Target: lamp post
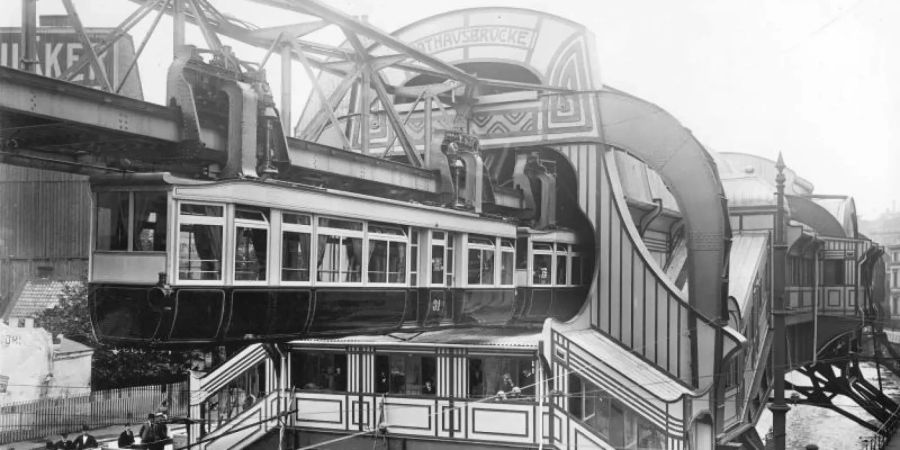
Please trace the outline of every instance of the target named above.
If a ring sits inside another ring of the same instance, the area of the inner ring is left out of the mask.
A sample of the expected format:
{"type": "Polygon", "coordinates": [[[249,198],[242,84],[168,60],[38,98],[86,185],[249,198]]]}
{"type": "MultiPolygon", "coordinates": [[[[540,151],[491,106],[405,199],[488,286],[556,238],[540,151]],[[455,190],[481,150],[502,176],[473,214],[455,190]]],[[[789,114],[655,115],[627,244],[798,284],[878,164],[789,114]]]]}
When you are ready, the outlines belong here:
{"type": "Polygon", "coordinates": [[[785,391],[784,380],[787,363],[786,358],[785,307],[784,303],[785,283],[785,265],[787,246],[785,232],[784,200],[785,166],[780,152],[775,166],[778,172],[776,179],[777,198],[776,205],[774,235],[775,233],[773,274],[774,294],[772,315],[774,327],[773,346],[773,375],[774,379],[773,388],[774,401],[768,406],[773,416],[773,434],[775,450],[786,450],[786,415],[790,408],[785,401],[785,391]]]}

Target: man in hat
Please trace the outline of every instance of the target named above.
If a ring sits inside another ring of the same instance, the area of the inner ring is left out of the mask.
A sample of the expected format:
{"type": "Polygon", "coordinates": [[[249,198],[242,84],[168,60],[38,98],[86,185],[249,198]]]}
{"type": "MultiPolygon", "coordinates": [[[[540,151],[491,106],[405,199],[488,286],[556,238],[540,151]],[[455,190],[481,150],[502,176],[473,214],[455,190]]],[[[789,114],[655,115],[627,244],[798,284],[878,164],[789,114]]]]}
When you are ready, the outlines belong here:
{"type": "Polygon", "coordinates": [[[81,450],[97,448],[100,446],[94,437],[88,433],[88,429],[87,425],[83,424],[82,427],[82,433],[74,440],[75,450],[81,450]]]}

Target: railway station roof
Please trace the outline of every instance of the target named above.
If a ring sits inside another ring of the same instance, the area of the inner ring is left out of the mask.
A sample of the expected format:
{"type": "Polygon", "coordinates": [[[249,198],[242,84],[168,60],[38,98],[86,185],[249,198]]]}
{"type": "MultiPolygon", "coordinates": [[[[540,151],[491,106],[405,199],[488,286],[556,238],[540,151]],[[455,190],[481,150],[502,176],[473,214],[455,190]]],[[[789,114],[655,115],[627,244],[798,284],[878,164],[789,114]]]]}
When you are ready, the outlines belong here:
{"type": "Polygon", "coordinates": [[[566,332],[565,337],[584,348],[589,348],[601,367],[594,367],[607,374],[618,373],[619,384],[626,385],[634,392],[643,390],[664,401],[668,402],[675,401],[685,395],[693,395],[693,391],[662,371],[651,367],[648,363],[621,345],[592,329],[566,332]]]}
{"type": "Polygon", "coordinates": [[[470,348],[476,347],[511,348],[537,350],[541,337],[541,330],[533,329],[478,327],[467,327],[465,328],[451,328],[421,332],[400,332],[383,335],[355,335],[329,339],[325,338],[317,338],[292,341],[295,345],[317,344],[364,345],[380,346],[385,345],[456,347],[460,346],[470,348]]]}
{"type": "Polygon", "coordinates": [[[742,317],[745,315],[749,304],[752,300],[753,286],[758,273],[764,267],[767,250],[768,232],[744,232],[733,235],[731,250],[729,258],[729,295],[736,300],[742,317]]]}

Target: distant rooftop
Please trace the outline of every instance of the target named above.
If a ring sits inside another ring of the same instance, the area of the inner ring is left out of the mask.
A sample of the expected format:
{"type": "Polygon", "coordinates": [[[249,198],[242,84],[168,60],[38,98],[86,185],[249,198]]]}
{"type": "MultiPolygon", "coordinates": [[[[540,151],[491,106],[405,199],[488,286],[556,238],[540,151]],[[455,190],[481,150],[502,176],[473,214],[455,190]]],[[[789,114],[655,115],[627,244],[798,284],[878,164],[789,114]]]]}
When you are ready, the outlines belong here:
{"type": "Polygon", "coordinates": [[[76,288],[83,284],[79,281],[66,281],[56,280],[39,279],[27,281],[18,298],[12,306],[6,317],[13,318],[35,317],[40,312],[54,307],[58,305],[60,296],[66,291],[66,288],[76,288]]]}

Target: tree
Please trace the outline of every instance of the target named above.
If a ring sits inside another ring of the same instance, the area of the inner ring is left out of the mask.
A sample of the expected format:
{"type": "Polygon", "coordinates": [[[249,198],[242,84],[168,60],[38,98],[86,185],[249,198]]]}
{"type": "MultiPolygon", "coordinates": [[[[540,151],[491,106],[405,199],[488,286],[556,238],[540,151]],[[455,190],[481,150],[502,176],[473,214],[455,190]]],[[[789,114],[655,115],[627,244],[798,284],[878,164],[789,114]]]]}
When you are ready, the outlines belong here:
{"type": "Polygon", "coordinates": [[[43,327],[55,337],[60,334],[68,338],[94,348],[92,363],[92,390],[142,385],[168,383],[183,380],[190,366],[191,359],[190,352],[161,350],[108,345],[98,342],[92,332],[89,313],[86,283],[72,287],[66,287],[59,300],[59,304],[38,314],[36,318],[36,325],[43,327]]]}

